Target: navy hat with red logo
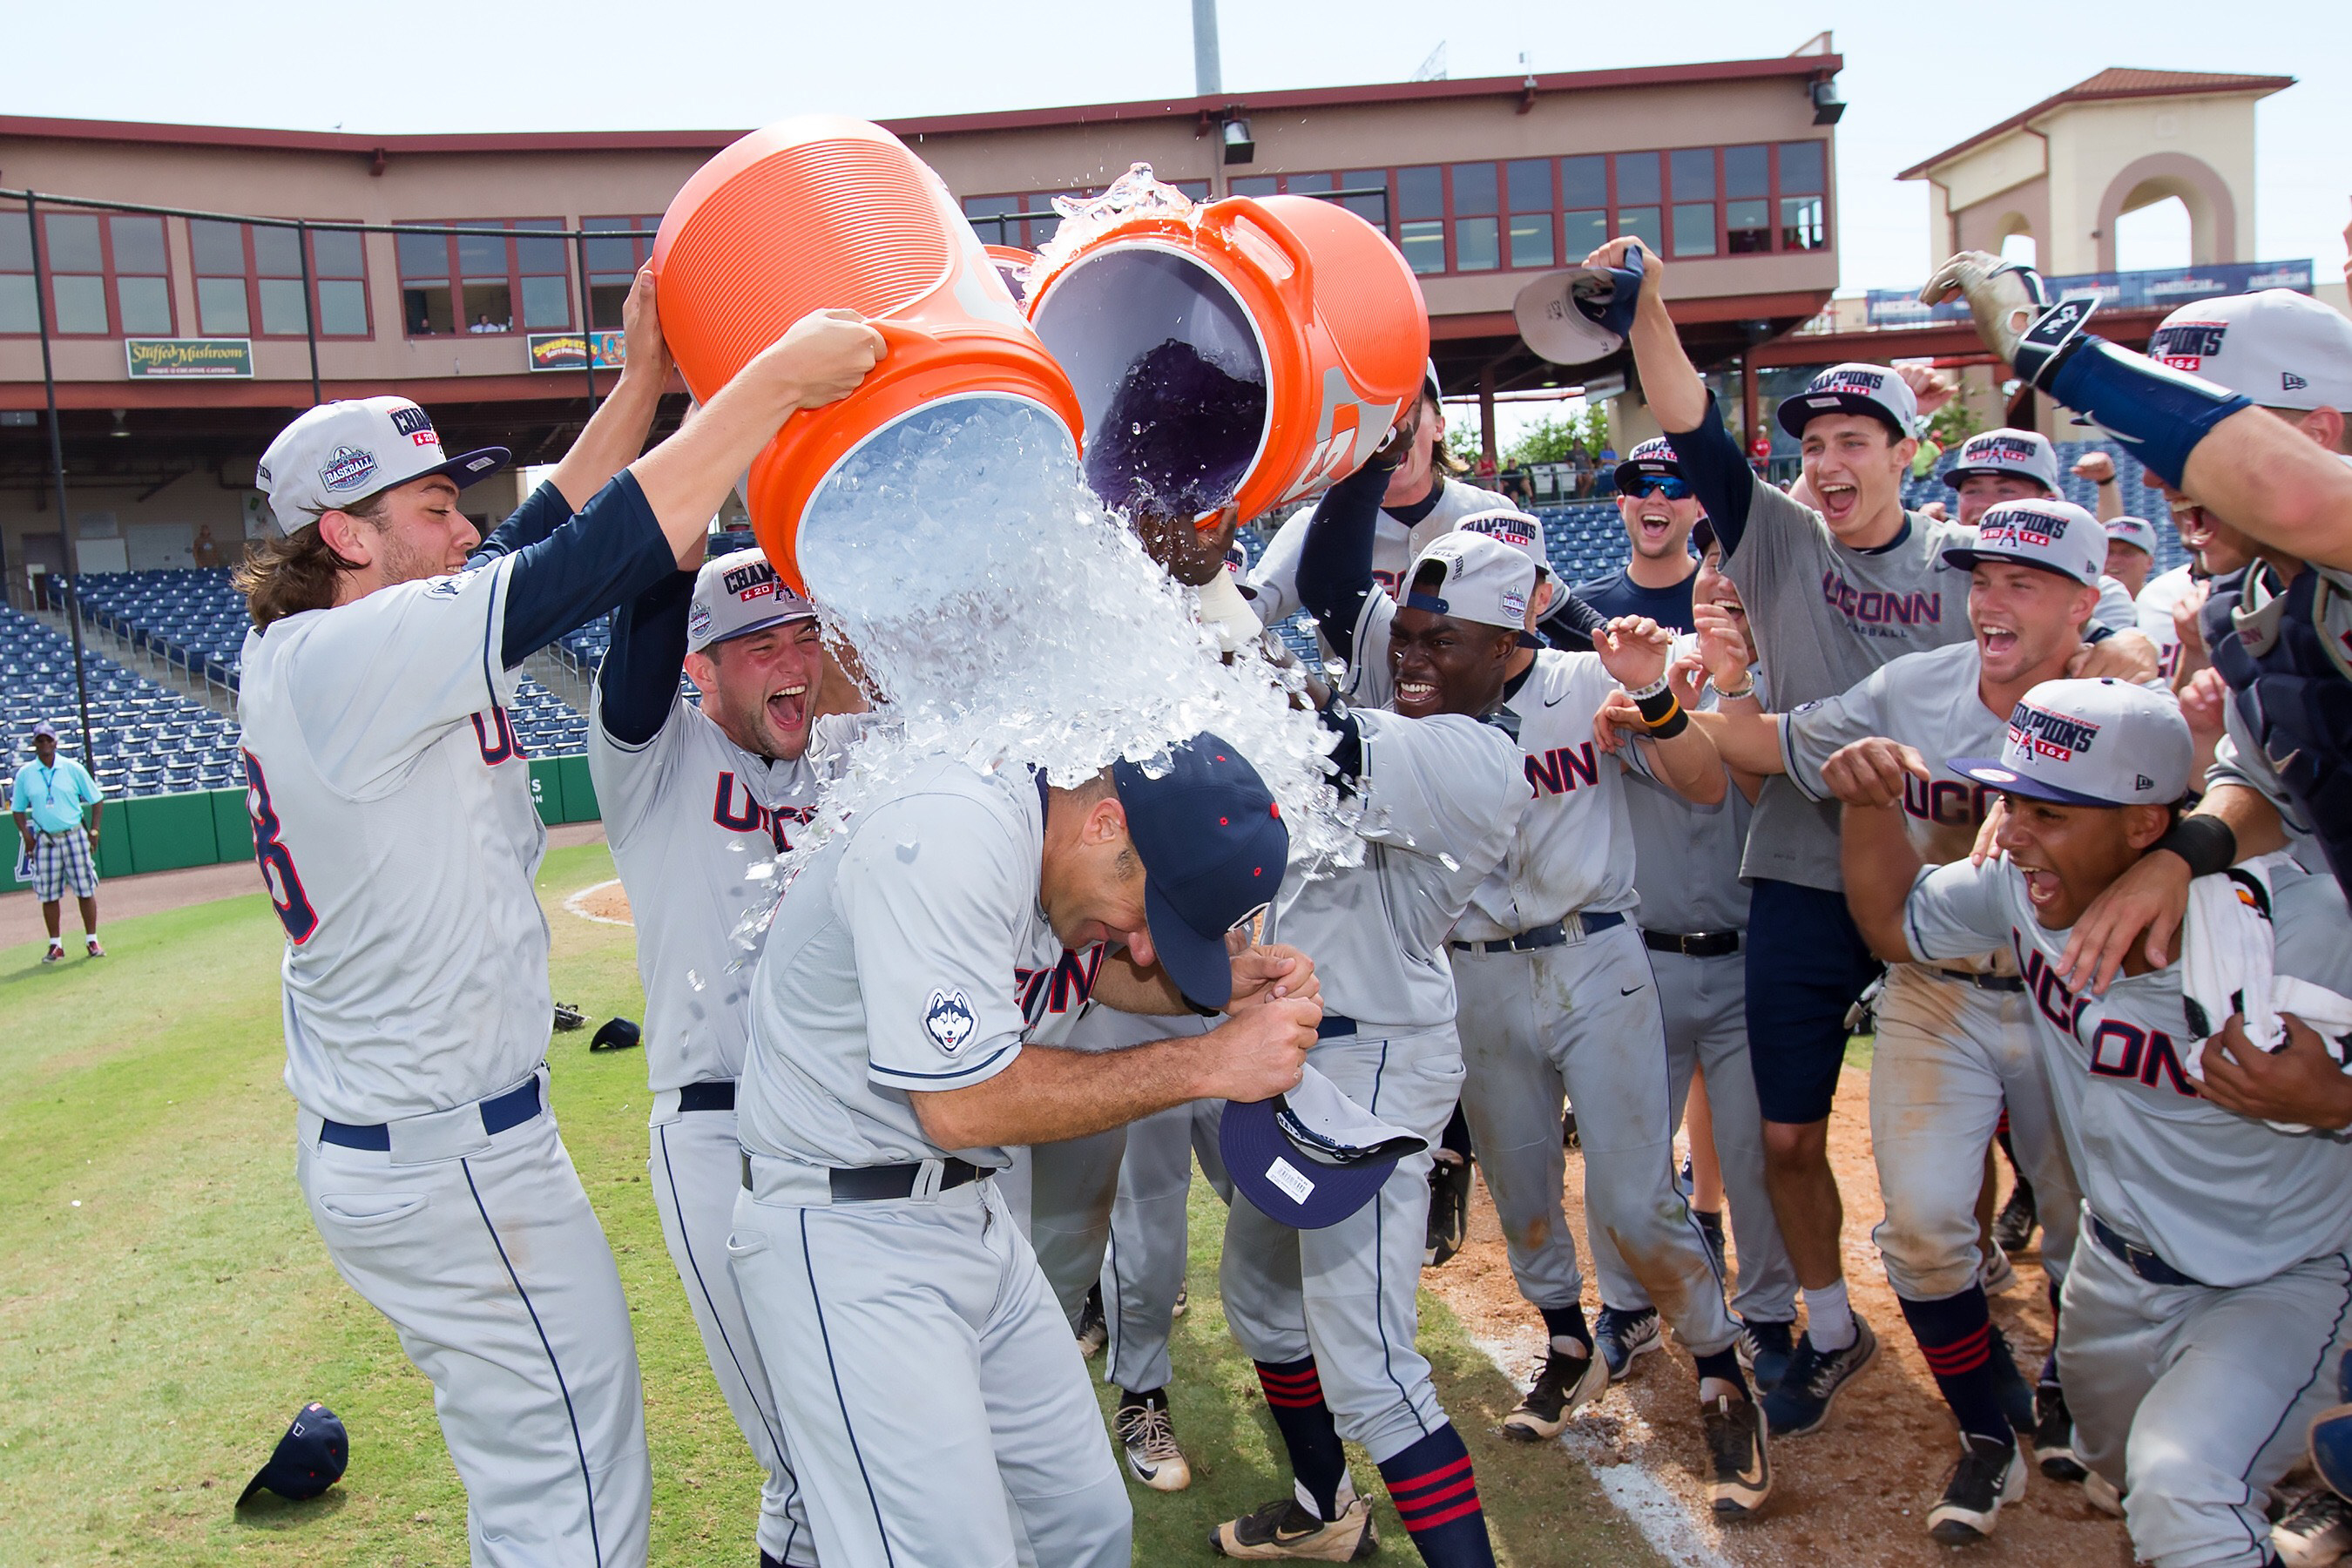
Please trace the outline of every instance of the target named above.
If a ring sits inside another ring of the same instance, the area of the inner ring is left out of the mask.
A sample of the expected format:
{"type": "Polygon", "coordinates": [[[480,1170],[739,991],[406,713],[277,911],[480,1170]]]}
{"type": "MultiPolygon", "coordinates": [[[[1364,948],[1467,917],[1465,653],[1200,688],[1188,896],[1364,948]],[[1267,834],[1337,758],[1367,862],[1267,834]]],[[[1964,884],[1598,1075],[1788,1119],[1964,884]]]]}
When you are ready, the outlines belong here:
{"type": "Polygon", "coordinates": [[[312,1402],[303,1406],[278,1444],[269,1460],[256,1473],[237,1500],[240,1508],[265,1489],[289,1500],[302,1501],[320,1496],[345,1474],[349,1454],[348,1436],[341,1419],[322,1404],[312,1402]]]}
{"type": "Polygon", "coordinates": [[[1634,447],[1614,471],[1614,484],[1621,493],[1632,493],[1638,479],[1646,477],[1680,479],[1684,477],[1677,454],[1671,442],[1662,436],[1644,440],[1634,447]]]}
{"type": "Polygon", "coordinates": [[[1277,804],[1253,765],[1225,740],[1203,731],[1174,747],[1164,763],[1112,763],[1111,773],[1131,842],[1145,868],[1147,925],[1160,962],[1186,998],[1198,1005],[1222,1009],[1233,997],[1228,933],[1275,900],[1288,861],[1288,834],[1277,804]]]}

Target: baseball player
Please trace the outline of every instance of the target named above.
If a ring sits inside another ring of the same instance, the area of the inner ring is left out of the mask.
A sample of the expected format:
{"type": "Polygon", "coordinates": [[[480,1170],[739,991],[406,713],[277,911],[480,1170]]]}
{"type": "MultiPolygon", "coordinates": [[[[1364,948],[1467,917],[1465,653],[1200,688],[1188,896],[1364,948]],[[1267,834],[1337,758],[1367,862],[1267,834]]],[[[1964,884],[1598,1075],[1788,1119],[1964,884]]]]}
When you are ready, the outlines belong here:
{"type": "MultiPolygon", "coordinates": [[[[1954,465],[1944,473],[1945,483],[1956,491],[1958,522],[1974,527],[1990,508],[2006,501],[2025,499],[2063,500],[2055,447],[2045,436],[2034,431],[2006,427],[1980,433],[1964,441],[1954,465]]],[[[2133,586],[2103,572],[2095,619],[2107,635],[2137,630],[2133,586]]]]}
{"type": "MultiPolygon", "coordinates": [[[[2004,951],[1958,963],[1895,964],[1876,1005],[1878,1029],[1870,1082],[1873,1149],[1887,1214],[1873,1234],[1905,1316],[1958,1422],[1964,1452],[1926,1521],[1936,1539],[1958,1545],[1990,1535],[2001,1503],[2022,1493],[2025,1467],[2011,1426],[2032,1434],[2038,1463],[2053,1479],[2079,1479],[2063,1393],[2045,1372],[2037,1411],[1988,1314],[1976,1208],[1985,1153],[2006,1106],[2015,1152],[2044,1220],[2043,1257],[2054,1313],[2074,1246],[2076,1188],[2058,1129],[2046,1068],[2032,1044],[2024,985],[2004,951]]],[[[1967,606],[1973,641],[1894,659],[1848,692],[1778,716],[1702,716],[1700,722],[1735,768],[1785,774],[1811,799],[1841,798],[1829,781],[1874,767],[1897,787],[1919,856],[1935,865],[1970,854],[1989,795],[1969,778],[1923,759],[1990,753],[2014,704],[2031,687],[2063,676],[2082,647],[2081,626],[2097,594],[2106,535],[2088,512],[2067,502],[2031,500],[1999,503],[1982,515],[1973,545],[1950,549],[1947,560],[1971,574],[1967,606]]]]}
{"type": "Polygon", "coordinates": [[[17,771],[11,786],[11,809],[49,938],[42,963],[59,963],[65,955],[61,936],[61,903],[68,885],[76,895],[85,932],[87,956],[106,956],[97,932],[97,875],[94,854],[103,812],[103,793],[80,763],[73,759],[58,760],[57,733],[53,724],[44,720],[33,725],[34,763],[17,771]],[[83,821],[83,806],[90,808],[87,827],[83,821]]]}
{"type": "Polygon", "coordinates": [[[644,1035],[653,1102],[648,1173],[664,1234],[723,1396],[765,1473],[757,1540],[763,1567],[814,1564],[814,1549],[764,1370],[727,1261],[726,1239],[740,1180],[734,1098],[746,1051],[748,971],[739,930],[770,895],[773,861],[813,810],[823,753],[814,728],[824,705],[863,706],[841,671],[828,667],[813,606],[781,582],[760,550],[733,552],[677,574],[616,612],[593,693],[589,761],[614,860],[634,916],[646,1008],[644,1035]],[[699,707],[680,692],[681,670],[703,695],[699,707]]]}
{"type": "MultiPolygon", "coordinates": [[[[1665,772],[1695,798],[1721,800],[1724,773],[1663,685],[1670,634],[1638,620],[1610,623],[1589,655],[1512,646],[1503,664],[1500,716],[1516,731],[1521,771],[1533,797],[1500,864],[1473,891],[1446,943],[1460,989],[1458,1027],[1465,1067],[1463,1106],[1522,1294],[1544,1317],[1548,1351],[1527,1394],[1505,1420],[1505,1432],[1523,1440],[1550,1439],[1630,1362],[1636,1336],[1657,1333],[1655,1312],[1618,1311],[1607,1322],[1623,1332],[1614,1363],[1584,1319],[1575,1245],[1562,1209],[1561,1099],[1578,1106],[1590,1223],[1636,1258],[1648,1292],[1673,1304],[1676,1331],[1697,1362],[1711,1462],[1710,1497],[1719,1512],[1752,1513],[1770,1491],[1764,1431],[1737,1359],[1736,1335],[1705,1238],[1674,1185],[1664,1029],[1647,954],[1624,913],[1633,905],[1633,851],[1620,767],[1593,755],[1595,718],[1619,683],[1653,702],[1638,763],[1665,772]]],[[[1360,509],[1321,508],[1301,562],[1301,588],[1334,645],[1355,652],[1349,700],[1407,708],[1413,666],[1366,656],[1397,638],[1402,609],[1369,579],[1370,526],[1360,509]]],[[[1518,612],[1524,628],[1544,614],[1531,562],[1518,612]]]]}
{"type": "Polygon", "coordinates": [[[446,455],[425,411],[397,396],[328,404],[305,413],[271,443],[259,471],[276,535],[239,573],[256,623],[243,647],[242,744],[258,865],[285,931],[286,1079],[298,1105],[298,1179],[337,1270],[393,1323],[409,1357],[435,1384],[436,1415],[467,1494],[471,1555],[477,1564],[643,1564],[647,1552],[650,1477],[628,1309],[611,1255],[547,1108],[548,931],[531,883],[545,841],[508,711],[524,659],[564,631],[662,583],[699,542],[728,486],[792,412],[845,394],[880,355],[880,335],[851,316],[812,316],[760,355],[686,429],[638,458],[669,365],[644,275],[627,302],[629,368],[553,475],[485,542],[457,508],[459,489],[508,461],[504,448],[446,455]]]}
{"type": "Polygon", "coordinates": [[[1295,1086],[1319,1014],[1312,966],[1290,949],[1228,950],[1227,934],[1275,896],[1288,850],[1280,812],[1253,768],[1222,739],[1202,733],[1175,749],[1159,777],[1125,761],[1067,790],[1023,766],[983,772],[945,754],[912,769],[801,865],[778,902],[751,986],[751,1044],[738,1097],[743,1177],[727,1250],[757,1342],[770,1368],[791,1368],[772,1386],[822,1562],[1000,1568],[1022,1542],[1039,1563],[1127,1563],[1132,1515],[1064,1313],[992,1178],[1011,1146],[1081,1136],[1200,1098],[1265,1099],[1295,1086]],[[1207,1033],[1101,1054],[1059,1047],[1090,997],[1143,1016],[1223,1009],[1230,1020],[1207,1033]]]}
{"type": "Polygon", "coordinates": [[[1678,633],[1692,631],[1693,585],[1696,566],[1688,548],[1692,529],[1703,513],[1668,442],[1662,436],[1637,444],[1615,470],[1616,503],[1631,545],[1627,564],[1611,576],[1575,584],[1574,595],[1604,618],[1641,616],[1678,633]]]}
{"type": "MultiPolygon", "coordinates": [[[[2190,735],[2169,697],[2115,681],[2058,680],[2036,686],[2015,707],[2000,756],[1948,758],[1942,767],[2003,792],[2002,858],[1956,861],[1923,873],[1883,770],[1870,766],[1835,783],[1847,804],[1844,866],[1858,922],[1889,960],[1939,963],[2004,945],[2016,956],[2084,1198],[2084,1239],[2068,1276],[2059,1352],[2084,1462],[2121,1498],[2136,1559],[2169,1568],[2273,1563],[2264,1495],[2297,1456],[2309,1417],[2329,1403],[2352,1305],[2352,1149],[2339,1139],[2293,1135],[2212,1103],[2197,1091],[2196,1058],[2254,1054],[2237,1029],[2203,1040],[2217,1020],[2190,1013],[2180,963],[2152,966],[2137,952],[2105,995],[2069,987],[2060,973],[2066,929],[2097,893],[2160,839],[2189,785],[2190,735]]],[[[2342,993],[2352,984],[2344,902],[2329,882],[2277,863],[2269,887],[2275,971],[2342,993]]],[[[2316,1036],[2294,1024],[2290,1054],[2326,1056],[2316,1036]]]]}
{"type": "MultiPolygon", "coordinates": [[[[1464,1066],[1454,1026],[1456,997],[1444,938],[1475,888],[1500,860],[1528,794],[1508,733],[1481,718],[1495,710],[1536,574],[1517,552],[1479,534],[1450,532],[1427,547],[1411,571],[1404,605],[1367,586],[1366,597],[1391,608],[1373,644],[1397,696],[1391,711],[1327,700],[1323,718],[1339,737],[1331,755],[1340,786],[1362,806],[1363,863],[1285,889],[1268,929],[1318,956],[1326,1009],[1309,1062],[1353,1102],[1420,1141],[1423,1148],[1400,1160],[1365,1206],[1322,1228],[1296,1229],[1246,1200],[1230,1209],[1220,1270],[1223,1308],[1235,1340],[1253,1359],[1293,1471],[1294,1492],[1216,1528],[1210,1544],[1228,1558],[1347,1560],[1369,1556],[1376,1543],[1369,1508],[1355,1490],[1340,1441],[1358,1442],[1376,1465],[1423,1561],[1448,1568],[1495,1562],[1469,1454],[1436,1397],[1428,1363],[1415,1347],[1430,1154],[1462,1090],[1464,1066]]],[[[1301,593],[1317,605],[1321,506],[1299,566],[1301,593]]],[[[1324,634],[1352,648],[1349,627],[1325,619],[1324,634]]],[[[1370,554],[1369,518],[1359,543],[1370,554]]]]}

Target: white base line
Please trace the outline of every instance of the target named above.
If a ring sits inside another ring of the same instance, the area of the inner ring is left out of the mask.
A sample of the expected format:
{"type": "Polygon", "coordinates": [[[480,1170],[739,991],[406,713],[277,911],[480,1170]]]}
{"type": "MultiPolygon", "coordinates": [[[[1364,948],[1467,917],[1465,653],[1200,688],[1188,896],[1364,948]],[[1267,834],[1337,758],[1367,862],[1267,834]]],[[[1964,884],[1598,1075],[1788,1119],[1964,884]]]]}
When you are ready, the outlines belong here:
{"type": "MultiPolygon", "coordinates": [[[[1658,1554],[1677,1568],[1735,1568],[1734,1564],[1713,1548],[1693,1511],[1652,1473],[1638,1463],[1610,1463],[1610,1452],[1571,1421],[1557,1442],[1583,1464],[1612,1504],[1626,1516],[1658,1554]]],[[[1507,1377],[1517,1377],[1512,1363],[1524,1358],[1513,1356],[1507,1345],[1471,1334],[1469,1341],[1507,1377]]]]}
{"type": "Polygon", "coordinates": [[[589,897],[604,889],[620,886],[619,879],[612,879],[578,890],[564,900],[564,908],[569,913],[587,921],[634,929],[633,920],[618,920],[592,912],[585,906],[584,902],[589,897]]]}

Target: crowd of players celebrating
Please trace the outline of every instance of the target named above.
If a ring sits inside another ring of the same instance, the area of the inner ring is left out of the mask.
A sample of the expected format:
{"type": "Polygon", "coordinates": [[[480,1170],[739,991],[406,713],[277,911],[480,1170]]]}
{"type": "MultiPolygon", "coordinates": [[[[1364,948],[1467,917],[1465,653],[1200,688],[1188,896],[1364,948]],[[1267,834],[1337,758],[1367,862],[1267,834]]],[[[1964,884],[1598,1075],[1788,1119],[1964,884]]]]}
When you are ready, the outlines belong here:
{"type": "Polygon", "coordinates": [[[1826,1131],[1850,1034],[1875,1017],[1869,1115],[1885,1215],[1873,1232],[1904,1319],[1953,1415],[1958,1454],[1925,1525],[1944,1544],[1982,1542],[2035,1471],[2121,1516],[2137,1558],[2165,1565],[2329,1563],[2352,1546],[2352,931],[2342,885],[2352,866],[2352,322],[2283,291],[2185,306],[2135,355],[2024,269],[1962,254],[1936,275],[2021,380],[2121,442],[2162,482],[2190,564],[2150,580],[2157,527],[2123,513],[2102,460],[2099,516],[2062,500],[2053,447],[2032,430],[1993,430],[1961,448],[1948,506],[1904,507],[1932,375],[1842,363],[1774,411],[1802,458],[1786,491],[1753,473],[1674,331],[1653,255],[1626,336],[1660,437],[1633,448],[1616,476],[1633,558],[1602,584],[1556,582],[1538,520],[1448,474],[1434,377],[1370,462],[1286,522],[1253,571],[1224,564],[1235,519],[1132,518],[1147,552],[1200,599],[1203,658],[1281,658],[1267,625],[1309,613],[1325,658],[1291,683],[1328,732],[1329,776],[1365,843],[1360,866],[1292,874],[1284,815],[1248,759],[1211,731],[1066,789],[1028,768],[936,758],[866,806],[774,889],[746,839],[784,850],[878,711],[759,551],[704,561],[707,518],[786,416],[844,396],[886,352],[875,329],[840,310],[801,321],[673,437],[640,457],[668,368],[648,279],[630,296],[624,382],[547,483],[485,541],[455,505],[506,453],[444,454],[424,412],[396,398],[323,405],[289,426],[262,466],[278,537],[247,565],[246,742],[262,869],[288,934],[286,1023],[303,1193],[335,1262],[433,1381],[478,1563],[643,1563],[652,1489],[628,1304],[546,1103],[547,933],[530,883],[544,839],[501,708],[530,652],[611,611],[589,757],[639,937],[656,1201],[721,1391],[762,1468],[761,1564],[1108,1564],[1130,1560],[1131,1492],[1189,1484],[1167,1397],[1194,1160],[1228,1204],[1220,1295],[1279,1434],[1293,1491],[1213,1531],[1223,1556],[1361,1561],[1378,1542],[1342,1442],[1369,1457],[1423,1561],[1494,1562],[1473,1465],[1415,1346],[1419,1273],[1459,1247],[1475,1161],[1546,1349],[1504,1431],[1554,1439],[1671,1334],[1695,1365],[1706,1495],[1719,1519],[1753,1517],[1893,1332],[1850,1304],[1826,1131]],[[2037,1227],[2056,1343],[2022,1364],[1987,1305],[2037,1227]],[[1077,1343],[1104,1341],[1118,1410],[1105,1432],[1077,1343]],[[1562,1203],[1575,1146],[1597,1313],[1562,1203]],[[1998,1227],[1984,1210],[1998,1146],[2018,1173],[1998,1227]],[[758,962],[731,964],[738,927],[772,902],[758,962]]]}

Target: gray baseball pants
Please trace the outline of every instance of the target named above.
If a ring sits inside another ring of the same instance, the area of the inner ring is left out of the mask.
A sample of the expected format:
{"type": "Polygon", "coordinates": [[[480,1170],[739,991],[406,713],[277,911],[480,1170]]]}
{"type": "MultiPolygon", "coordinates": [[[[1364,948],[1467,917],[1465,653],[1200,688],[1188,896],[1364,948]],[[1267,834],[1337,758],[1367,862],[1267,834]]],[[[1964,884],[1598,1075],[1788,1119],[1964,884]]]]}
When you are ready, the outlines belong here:
{"type": "Polygon", "coordinates": [[[1189,1249],[1188,1204],[1194,1157],[1221,1197],[1231,1205],[1234,1193],[1224,1173],[1218,1141],[1223,1101],[1202,1100],[1170,1109],[1129,1124],[1100,1279],[1109,1341],[1105,1377],[1122,1390],[1146,1392],[1165,1387],[1172,1376],[1169,1348],[1175,1300],[1184,1283],[1189,1249]]]}

